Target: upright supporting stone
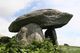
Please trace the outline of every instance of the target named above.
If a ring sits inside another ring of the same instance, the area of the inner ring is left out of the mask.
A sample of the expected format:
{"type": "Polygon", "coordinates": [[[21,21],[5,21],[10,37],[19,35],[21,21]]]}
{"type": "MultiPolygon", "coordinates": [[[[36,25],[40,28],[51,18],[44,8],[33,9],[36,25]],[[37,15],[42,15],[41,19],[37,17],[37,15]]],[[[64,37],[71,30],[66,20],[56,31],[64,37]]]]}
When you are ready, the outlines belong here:
{"type": "Polygon", "coordinates": [[[42,42],[43,41],[45,36],[44,36],[42,32],[42,28],[36,24],[32,23],[27,25],[26,25],[21,28],[16,37],[18,41],[19,42],[24,45],[26,45],[32,43],[33,41],[42,42]]]}
{"type": "Polygon", "coordinates": [[[55,29],[47,29],[45,33],[45,38],[50,38],[48,39],[52,40],[53,45],[57,45],[58,44],[57,39],[57,38],[56,34],[55,29]]]}

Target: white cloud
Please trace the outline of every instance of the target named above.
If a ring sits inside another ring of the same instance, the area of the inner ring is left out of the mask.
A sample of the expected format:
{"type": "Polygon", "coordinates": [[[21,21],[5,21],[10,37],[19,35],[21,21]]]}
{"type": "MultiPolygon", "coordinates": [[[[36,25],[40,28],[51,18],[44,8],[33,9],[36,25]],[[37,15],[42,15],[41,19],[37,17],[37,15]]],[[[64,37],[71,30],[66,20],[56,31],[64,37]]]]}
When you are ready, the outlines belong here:
{"type": "Polygon", "coordinates": [[[8,28],[10,24],[11,23],[1,17],[0,18],[0,34],[2,34],[2,35],[11,37],[15,34],[10,33],[8,30],[8,28]]]}
{"type": "MultiPolygon", "coordinates": [[[[16,13],[14,12],[20,11],[18,10],[24,9],[24,8],[29,6],[29,4],[32,4],[30,3],[34,1],[32,0],[0,0],[0,25],[1,23],[0,28],[0,33],[6,36],[12,37],[14,34],[10,33],[8,30],[8,28],[10,24],[10,22],[4,18],[7,18],[7,16],[11,16],[12,15],[16,13]]],[[[10,19],[12,19],[11,17],[10,19]]],[[[14,20],[14,19],[13,18],[13,20],[14,20]]]]}
{"type": "MultiPolygon", "coordinates": [[[[72,46],[80,46],[80,36],[76,35],[74,36],[74,34],[72,35],[71,34],[65,35],[66,33],[64,33],[63,31],[60,30],[58,30],[57,35],[58,36],[58,42],[59,42],[59,44],[63,45],[64,43],[66,43],[72,46]]],[[[65,30],[64,31],[65,31],[65,30]]]]}
{"type": "Polygon", "coordinates": [[[6,16],[10,15],[19,10],[24,8],[26,5],[28,7],[31,2],[33,1],[31,0],[0,0],[0,16],[6,16]]]}
{"type": "Polygon", "coordinates": [[[79,10],[80,12],[80,7],[78,6],[73,7],[75,6],[71,6],[71,8],[67,7],[66,8],[64,7],[56,7],[56,9],[58,9],[62,11],[68,12],[74,15],[73,16],[73,17],[68,24],[63,27],[59,29],[57,29],[58,40],[60,44],[62,44],[67,43],[71,45],[80,46],[80,35],[79,37],[80,33],[80,14],[79,10]]]}
{"type": "Polygon", "coordinates": [[[65,0],[52,0],[57,3],[59,2],[63,2],[65,0]]]}
{"type": "Polygon", "coordinates": [[[80,11],[80,7],[76,6],[78,7],[71,6],[73,7],[69,8],[68,7],[66,8],[64,7],[60,8],[62,7],[58,8],[58,7],[56,8],[62,11],[68,12],[72,14],[73,14],[73,18],[71,19],[69,23],[60,29],[57,29],[58,40],[60,44],[68,43],[68,44],[76,46],[80,46],[80,35],[79,37],[80,33],[80,15],[79,17],[80,14],[79,9],[80,11]]]}

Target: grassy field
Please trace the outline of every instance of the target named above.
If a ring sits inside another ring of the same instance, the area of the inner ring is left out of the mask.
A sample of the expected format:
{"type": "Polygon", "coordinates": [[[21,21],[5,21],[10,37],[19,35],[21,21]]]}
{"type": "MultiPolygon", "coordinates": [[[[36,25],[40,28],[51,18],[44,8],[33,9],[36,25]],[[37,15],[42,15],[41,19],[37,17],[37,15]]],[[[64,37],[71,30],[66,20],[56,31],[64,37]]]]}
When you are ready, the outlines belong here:
{"type": "Polygon", "coordinates": [[[1,39],[0,46],[0,53],[80,53],[80,47],[74,46],[64,45],[66,46],[61,45],[57,46],[52,44],[53,43],[49,40],[45,40],[45,41],[40,43],[38,42],[33,41],[32,43],[26,46],[22,45],[21,43],[17,42],[15,38],[8,39],[10,38],[7,37],[5,37],[1,39]]]}
{"type": "Polygon", "coordinates": [[[80,53],[80,47],[72,46],[59,46],[59,49],[62,51],[59,53],[80,53]]]}

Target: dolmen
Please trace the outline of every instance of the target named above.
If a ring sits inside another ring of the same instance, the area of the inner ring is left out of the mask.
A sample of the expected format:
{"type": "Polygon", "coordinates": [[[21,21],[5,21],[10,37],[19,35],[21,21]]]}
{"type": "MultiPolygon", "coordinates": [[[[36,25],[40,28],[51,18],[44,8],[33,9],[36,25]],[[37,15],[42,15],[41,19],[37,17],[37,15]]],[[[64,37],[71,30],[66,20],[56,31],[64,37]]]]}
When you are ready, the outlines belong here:
{"type": "Polygon", "coordinates": [[[19,17],[15,20],[13,21],[9,27],[9,31],[12,32],[18,32],[17,37],[16,35],[17,40],[23,42],[23,44],[27,44],[32,42],[34,40],[40,42],[41,42],[46,38],[50,38],[48,39],[52,40],[53,45],[57,45],[58,44],[57,39],[56,33],[55,29],[58,28],[62,27],[68,23],[73,16],[74,15],[65,12],[61,12],[57,10],[53,9],[42,9],[33,11],[32,12],[19,17]],[[45,36],[42,31],[43,29],[47,29],[45,33],[45,36]]]}

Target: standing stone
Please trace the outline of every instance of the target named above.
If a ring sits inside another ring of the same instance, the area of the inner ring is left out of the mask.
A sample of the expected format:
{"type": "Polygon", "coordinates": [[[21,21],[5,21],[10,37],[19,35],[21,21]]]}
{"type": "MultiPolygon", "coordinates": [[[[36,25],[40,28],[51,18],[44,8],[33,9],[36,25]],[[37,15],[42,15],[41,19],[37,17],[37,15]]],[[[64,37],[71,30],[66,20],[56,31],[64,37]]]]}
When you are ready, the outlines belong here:
{"type": "Polygon", "coordinates": [[[47,29],[45,33],[45,38],[50,38],[48,39],[52,40],[53,45],[57,45],[58,44],[57,40],[57,36],[55,30],[56,29],[47,29]]]}
{"type": "Polygon", "coordinates": [[[16,37],[19,42],[25,45],[32,43],[32,41],[42,42],[44,38],[41,27],[40,27],[36,24],[32,23],[27,25],[26,25],[22,27],[16,37]]]}

